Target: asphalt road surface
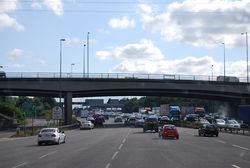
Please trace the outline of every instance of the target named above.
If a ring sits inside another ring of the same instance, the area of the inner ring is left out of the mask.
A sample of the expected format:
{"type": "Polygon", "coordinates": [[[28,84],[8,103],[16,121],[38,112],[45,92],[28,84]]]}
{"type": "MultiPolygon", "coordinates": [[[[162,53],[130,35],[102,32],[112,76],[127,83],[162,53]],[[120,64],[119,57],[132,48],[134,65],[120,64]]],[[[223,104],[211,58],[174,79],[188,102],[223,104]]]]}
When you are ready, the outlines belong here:
{"type": "Polygon", "coordinates": [[[201,137],[197,136],[197,130],[184,128],[178,128],[180,136],[180,140],[164,139],[158,138],[158,134],[152,132],[142,133],[142,128],[102,128],[104,129],[82,130],[72,130],[66,132],[66,143],[59,145],[53,145],[37,146],[37,136],[25,138],[7,139],[0,139],[0,167],[3,168],[91,168],[163,168],[241,168],[250,168],[250,136],[222,133],[217,137],[201,137]]]}

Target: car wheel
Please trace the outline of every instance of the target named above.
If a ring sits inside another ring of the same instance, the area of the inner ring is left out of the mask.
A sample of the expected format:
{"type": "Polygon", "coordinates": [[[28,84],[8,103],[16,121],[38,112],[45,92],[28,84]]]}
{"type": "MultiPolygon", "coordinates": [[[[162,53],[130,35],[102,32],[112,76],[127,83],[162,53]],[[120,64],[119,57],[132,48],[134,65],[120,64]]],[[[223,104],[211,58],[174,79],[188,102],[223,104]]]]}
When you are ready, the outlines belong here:
{"type": "Polygon", "coordinates": [[[179,136],[176,136],[176,139],[179,139],[179,136]]]}
{"type": "Polygon", "coordinates": [[[216,137],[218,137],[218,133],[217,132],[216,137]]]}
{"type": "Polygon", "coordinates": [[[58,142],[55,143],[58,145],[60,144],[60,139],[59,137],[58,142]]]}
{"type": "Polygon", "coordinates": [[[38,142],[38,146],[41,146],[43,144],[40,142],[38,142]]]}
{"type": "Polygon", "coordinates": [[[65,136],[63,143],[66,143],[66,138],[65,136]]]}
{"type": "Polygon", "coordinates": [[[199,131],[198,136],[201,136],[201,133],[199,131]]]}

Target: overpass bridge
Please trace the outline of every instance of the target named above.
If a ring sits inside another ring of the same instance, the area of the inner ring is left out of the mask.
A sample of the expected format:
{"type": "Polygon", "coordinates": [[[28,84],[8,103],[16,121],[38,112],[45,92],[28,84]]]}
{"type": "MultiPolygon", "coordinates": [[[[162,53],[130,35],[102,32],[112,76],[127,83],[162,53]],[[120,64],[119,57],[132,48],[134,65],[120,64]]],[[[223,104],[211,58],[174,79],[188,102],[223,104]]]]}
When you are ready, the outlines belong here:
{"type": "Polygon", "coordinates": [[[106,96],[164,96],[168,97],[172,96],[177,97],[194,98],[241,102],[242,105],[250,100],[250,84],[243,82],[221,82],[215,81],[211,76],[195,76],[189,75],[189,76],[158,74],[112,74],[108,73],[94,74],[73,74],[63,73],[61,78],[59,78],[59,73],[6,73],[7,78],[0,78],[0,95],[7,96],[7,95],[16,96],[31,96],[54,97],[64,97],[65,117],[65,123],[71,123],[72,109],[72,98],[83,97],[106,96]]]}

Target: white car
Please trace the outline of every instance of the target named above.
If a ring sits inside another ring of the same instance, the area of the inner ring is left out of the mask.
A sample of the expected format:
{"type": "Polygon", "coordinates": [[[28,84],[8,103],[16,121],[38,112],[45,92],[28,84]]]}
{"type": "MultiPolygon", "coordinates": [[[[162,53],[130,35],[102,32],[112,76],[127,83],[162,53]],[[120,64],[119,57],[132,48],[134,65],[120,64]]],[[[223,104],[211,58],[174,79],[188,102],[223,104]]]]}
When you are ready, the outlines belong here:
{"type": "Polygon", "coordinates": [[[228,120],[226,123],[226,127],[229,128],[241,128],[240,124],[235,120],[228,120]]]}
{"type": "Polygon", "coordinates": [[[93,129],[94,128],[94,124],[90,121],[82,121],[80,127],[80,129],[93,129]]]}
{"type": "Polygon", "coordinates": [[[43,128],[38,135],[38,144],[39,146],[43,144],[44,143],[46,144],[51,143],[56,144],[65,143],[66,137],[66,136],[63,131],[58,128],[43,128]]]}
{"type": "Polygon", "coordinates": [[[226,120],[220,119],[216,119],[216,125],[219,127],[225,127],[226,122],[224,121],[226,120]]]}

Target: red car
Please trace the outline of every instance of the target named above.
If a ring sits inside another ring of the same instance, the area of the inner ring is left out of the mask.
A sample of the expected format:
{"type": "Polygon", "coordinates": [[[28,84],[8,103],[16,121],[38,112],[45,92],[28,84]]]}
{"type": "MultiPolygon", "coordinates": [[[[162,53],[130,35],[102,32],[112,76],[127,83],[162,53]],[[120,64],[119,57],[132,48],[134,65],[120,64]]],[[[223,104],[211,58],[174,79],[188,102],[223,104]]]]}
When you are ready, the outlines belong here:
{"type": "Polygon", "coordinates": [[[170,137],[174,138],[179,139],[179,135],[178,131],[174,125],[173,125],[167,124],[169,125],[164,125],[161,129],[160,127],[159,133],[159,137],[165,138],[170,137]]]}

